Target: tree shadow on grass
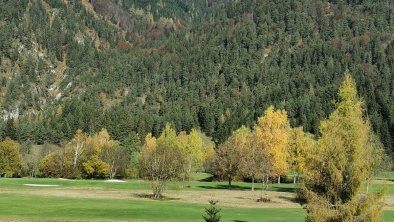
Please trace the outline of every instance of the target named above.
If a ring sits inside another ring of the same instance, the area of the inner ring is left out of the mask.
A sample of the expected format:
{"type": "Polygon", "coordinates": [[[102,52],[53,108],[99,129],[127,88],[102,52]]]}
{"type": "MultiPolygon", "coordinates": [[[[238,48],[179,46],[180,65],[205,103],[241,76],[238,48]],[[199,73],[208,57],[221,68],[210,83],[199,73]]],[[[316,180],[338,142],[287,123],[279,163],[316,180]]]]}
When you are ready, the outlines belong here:
{"type": "Polygon", "coordinates": [[[214,176],[210,176],[202,179],[197,180],[200,182],[210,182],[214,181],[215,177],[214,176]]]}
{"type": "Polygon", "coordinates": [[[197,186],[197,187],[205,189],[216,189],[235,190],[249,190],[252,189],[248,186],[245,186],[233,185],[232,184],[231,189],[229,189],[229,186],[228,185],[216,184],[218,185],[210,186],[197,186]]]}
{"type": "Polygon", "coordinates": [[[379,178],[375,180],[386,182],[394,182],[394,179],[390,178],[379,178]]]}
{"type": "Polygon", "coordinates": [[[283,192],[289,192],[294,193],[296,190],[296,188],[292,187],[273,187],[270,189],[268,189],[272,191],[283,192]]]}
{"type": "Polygon", "coordinates": [[[278,196],[278,198],[291,202],[296,203],[300,203],[298,202],[296,197],[281,196],[278,196]]]}
{"type": "Polygon", "coordinates": [[[301,205],[299,206],[305,206],[306,202],[299,198],[295,197],[282,196],[278,196],[278,198],[291,202],[296,203],[301,205]]]}
{"type": "Polygon", "coordinates": [[[242,220],[233,220],[233,222],[246,222],[248,221],[242,220]]]}
{"type": "Polygon", "coordinates": [[[173,198],[162,195],[159,199],[155,199],[153,194],[141,193],[136,193],[132,195],[139,198],[142,198],[156,200],[162,201],[171,200],[180,200],[180,198],[173,198]]]}

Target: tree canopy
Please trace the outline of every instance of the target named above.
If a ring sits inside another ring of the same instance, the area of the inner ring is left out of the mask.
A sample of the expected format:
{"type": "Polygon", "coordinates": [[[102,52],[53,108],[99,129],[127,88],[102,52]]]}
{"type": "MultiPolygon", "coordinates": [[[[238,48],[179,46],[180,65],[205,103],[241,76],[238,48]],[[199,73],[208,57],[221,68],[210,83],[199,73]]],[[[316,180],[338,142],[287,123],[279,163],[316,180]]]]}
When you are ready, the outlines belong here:
{"type": "Polygon", "coordinates": [[[307,201],[309,202],[307,208],[307,221],[353,221],[357,218],[357,220],[371,221],[382,221],[380,213],[382,206],[380,201],[381,193],[369,193],[362,187],[373,173],[373,169],[380,163],[382,155],[382,148],[380,143],[376,139],[372,131],[369,121],[364,116],[363,101],[358,97],[355,82],[347,72],[339,90],[339,100],[334,111],[327,120],[322,121],[320,130],[321,136],[318,141],[314,155],[307,163],[306,177],[304,190],[307,201]]]}

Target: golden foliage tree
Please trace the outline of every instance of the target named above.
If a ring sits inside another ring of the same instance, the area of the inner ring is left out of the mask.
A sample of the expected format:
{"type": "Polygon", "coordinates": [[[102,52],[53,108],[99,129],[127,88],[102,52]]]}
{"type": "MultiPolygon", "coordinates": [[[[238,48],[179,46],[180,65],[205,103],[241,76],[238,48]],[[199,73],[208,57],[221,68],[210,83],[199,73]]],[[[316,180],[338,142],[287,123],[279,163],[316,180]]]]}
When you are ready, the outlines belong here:
{"type": "Polygon", "coordinates": [[[110,179],[116,178],[115,177],[119,171],[126,168],[130,162],[130,156],[128,150],[124,147],[120,146],[119,143],[114,143],[110,146],[106,146],[102,147],[101,155],[101,159],[106,163],[108,164],[108,174],[110,179]]]}
{"type": "Polygon", "coordinates": [[[77,168],[79,162],[78,162],[81,156],[85,150],[86,146],[86,142],[87,136],[86,134],[81,131],[83,130],[78,129],[71,142],[70,147],[71,152],[72,150],[73,160],[73,167],[74,169],[77,168]]]}
{"type": "Polygon", "coordinates": [[[305,182],[304,187],[302,191],[308,203],[307,208],[307,216],[306,221],[374,221],[382,221],[380,214],[382,206],[380,199],[383,193],[368,193],[363,189],[363,185],[372,174],[374,169],[379,163],[382,150],[380,145],[373,134],[369,121],[364,119],[363,114],[363,103],[357,95],[355,82],[347,72],[339,91],[339,101],[335,111],[330,115],[328,119],[322,122],[320,128],[321,137],[318,141],[313,153],[308,160],[306,165],[305,182]]]}
{"type": "Polygon", "coordinates": [[[73,167],[73,162],[72,160],[66,151],[67,150],[61,149],[63,150],[57,150],[50,153],[45,156],[40,162],[39,170],[41,175],[42,176],[49,177],[72,178],[80,178],[80,173],[77,169],[73,167]]]}
{"type": "Polygon", "coordinates": [[[192,129],[192,130],[189,135],[184,132],[181,132],[178,136],[177,140],[178,144],[179,147],[185,152],[186,156],[186,177],[190,176],[191,173],[201,168],[203,164],[204,159],[203,150],[203,140],[200,133],[195,129],[192,129]]]}
{"type": "Polygon", "coordinates": [[[294,176],[293,178],[293,182],[295,185],[297,177],[305,171],[305,166],[307,162],[308,157],[312,152],[313,146],[315,145],[315,141],[312,135],[303,131],[302,127],[297,127],[299,128],[294,128],[290,130],[289,148],[289,152],[288,161],[290,170],[292,171],[294,176]]]}
{"type": "Polygon", "coordinates": [[[140,158],[141,174],[152,182],[153,194],[155,199],[160,198],[163,190],[167,181],[173,180],[178,178],[185,172],[186,158],[185,152],[178,145],[176,132],[167,124],[163,132],[157,140],[149,134],[146,136],[145,141],[140,158]]]}
{"type": "Polygon", "coordinates": [[[267,181],[269,177],[279,177],[279,176],[287,173],[288,167],[287,159],[288,155],[288,150],[289,128],[286,111],[280,110],[275,111],[272,106],[265,111],[265,115],[259,118],[253,132],[254,140],[256,148],[259,154],[265,156],[263,157],[265,164],[261,166],[261,173],[265,179],[262,180],[267,181]]]}
{"type": "Polygon", "coordinates": [[[91,136],[85,137],[84,150],[83,162],[82,164],[83,168],[83,172],[87,175],[87,178],[102,178],[106,177],[109,173],[109,164],[103,161],[101,157],[103,149],[109,148],[115,146],[116,142],[110,139],[110,135],[108,133],[106,129],[102,129],[101,131],[91,136]]]}
{"type": "Polygon", "coordinates": [[[21,157],[19,151],[19,144],[8,138],[7,137],[4,141],[0,142],[0,176],[12,176],[17,174],[20,173],[22,166],[22,162],[21,157]]]}

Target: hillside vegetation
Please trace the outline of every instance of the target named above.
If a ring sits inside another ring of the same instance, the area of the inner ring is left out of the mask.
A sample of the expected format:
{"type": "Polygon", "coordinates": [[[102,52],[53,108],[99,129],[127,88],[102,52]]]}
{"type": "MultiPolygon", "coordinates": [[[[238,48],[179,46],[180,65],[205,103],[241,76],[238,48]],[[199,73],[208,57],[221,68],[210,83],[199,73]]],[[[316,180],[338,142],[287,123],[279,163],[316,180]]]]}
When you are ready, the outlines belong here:
{"type": "Polygon", "coordinates": [[[151,132],[158,137],[166,122],[170,122],[178,132],[199,128],[218,144],[226,140],[234,130],[243,125],[251,127],[258,117],[271,105],[287,111],[290,123],[293,127],[300,126],[318,136],[319,132],[319,122],[334,110],[339,86],[347,69],[351,72],[357,84],[359,94],[365,101],[366,115],[370,120],[373,128],[390,154],[394,147],[394,2],[388,1],[305,0],[301,1],[237,0],[171,0],[151,1],[126,0],[120,1],[88,0],[28,0],[14,1],[2,0],[0,15],[0,102],[3,120],[0,129],[0,135],[22,142],[29,141],[39,144],[48,142],[58,144],[66,140],[70,140],[78,129],[89,134],[97,133],[103,128],[107,129],[111,137],[124,143],[137,135],[141,139],[151,132]]]}

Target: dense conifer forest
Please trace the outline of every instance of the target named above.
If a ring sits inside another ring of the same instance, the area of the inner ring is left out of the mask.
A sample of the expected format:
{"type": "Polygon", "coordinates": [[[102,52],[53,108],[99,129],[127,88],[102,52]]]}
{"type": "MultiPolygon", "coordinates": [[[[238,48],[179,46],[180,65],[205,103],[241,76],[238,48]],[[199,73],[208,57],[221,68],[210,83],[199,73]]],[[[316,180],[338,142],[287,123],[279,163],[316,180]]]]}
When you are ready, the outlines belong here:
{"type": "Polygon", "coordinates": [[[278,1],[264,0],[145,0],[107,0],[1,0],[0,21],[0,101],[1,111],[0,138],[8,137],[23,144],[61,144],[72,139],[79,129],[92,136],[105,128],[113,140],[118,140],[124,146],[138,145],[149,132],[158,137],[168,122],[179,132],[198,128],[220,145],[237,129],[244,125],[250,128],[270,105],[286,110],[291,127],[301,127],[319,137],[319,121],[325,119],[336,107],[338,89],[347,70],[355,79],[359,96],[364,99],[365,114],[386,150],[391,156],[394,149],[394,2],[387,0],[282,0],[278,1]]]}

